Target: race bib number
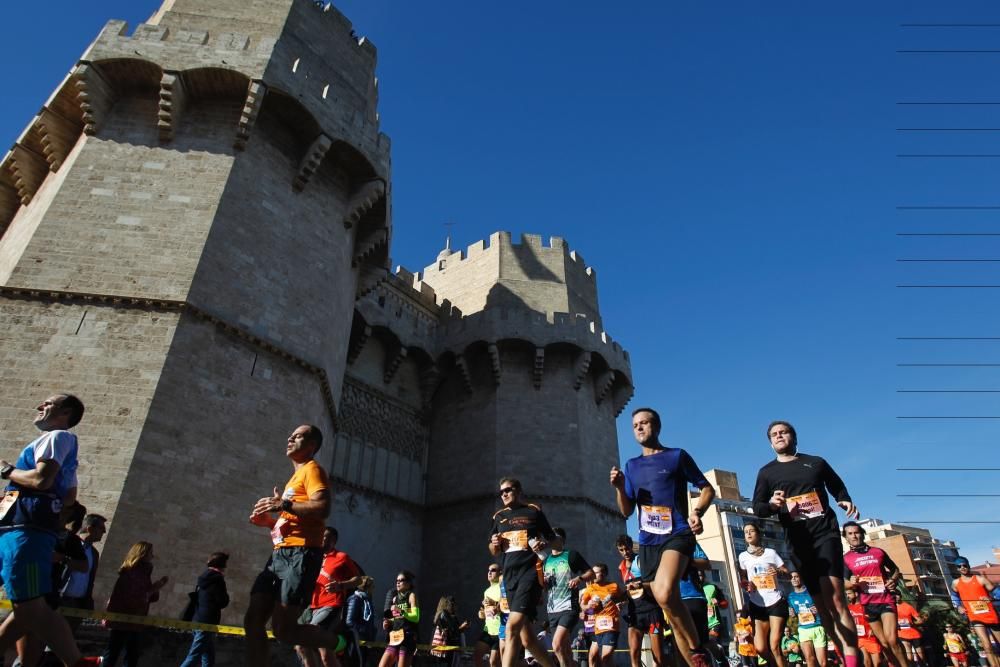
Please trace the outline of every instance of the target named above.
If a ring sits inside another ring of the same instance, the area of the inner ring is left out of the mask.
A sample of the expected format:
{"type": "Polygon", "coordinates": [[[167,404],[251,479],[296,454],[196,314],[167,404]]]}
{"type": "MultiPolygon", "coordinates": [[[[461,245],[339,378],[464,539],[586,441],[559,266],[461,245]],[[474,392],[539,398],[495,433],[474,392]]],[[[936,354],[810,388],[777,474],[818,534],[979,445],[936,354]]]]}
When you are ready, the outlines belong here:
{"type": "Polygon", "coordinates": [[[405,629],[400,629],[398,630],[394,630],[389,633],[389,645],[393,646],[397,646],[403,643],[405,636],[405,629]]]}
{"type": "Polygon", "coordinates": [[[761,574],[753,576],[753,583],[758,590],[775,590],[777,587],[775,578],[773,575],[761,574]]]}
{"type": "Polygon", "coordinates": [[[2,500],[0,500],[0,519],[5,519],[7,515],[13,508],[19,495],[19,491],[16,490],[6,491],[2,500]]]}
{"type": "Polygon", "coordinates": [[[484,606],[484,615],[486,620],[492,620],[497,615],[493,607],[494,606],[484,606]]]}
{"type": "Polygon", "coordinates": [[[898,625],[899,629],[910,629],[911,625],[908,619],[899,619],[898,621],[898,625]]]}
{"type": "Polygon", "coordinates": [[[883,578],[879,576],[862,576],[857,579],[864,585],[866,594],[880,594],[885,593],[886,590],[883,578]]]}
{"type": "Polygon", "coordinates": [[[595,626],[597,631],[609,631],[614,629],[614,618],[606,615],[600,615],[595,618],[595,626]]]}
{"type": "Polygon", "coordinates": [[[526,550],[529,548],[527,530],[515,530],[502,533],[502,537],[507,541],[507,547],[505,551],[507,553],[526,550]]]}
{"type": "Polygon", "coordinates": [[[812,491],[792,497],[786,499],[786,507],[789,513],[794,520],[802,520],[819,517],[823,516],[824,512],[820,499],[816,491],[812,491]]]}
{"type": "Polygon", "coordinates": [[[990,602],[986,601],[977,600],[975,601],[970,601],[969,605],[973,613],[977,615],[986,614],[990,614],[992,610],[992,606],[990,602]]]}
{"type": "Polygon", "coordinates": [[[509,603],[506,597],[501,598],[499,605],[501,612],[505,614],[509,614],[510,612],[509,603]]]}
{"type": "Polygon", "coordinates": [[[274,545],[279,547],[284,541],[285,537],[290,530],[291,526],[285,518],[281,517],[276,522],[271,531],[271,538],[274,545]]]}
{"type": "Polygon", "coordinates": [[[672,512],[670,508],[661,506],[642,505],[640,508],[640,530],[653,534],[662,535],[666,535],[672,533],[672,512]]]}
{"type": "Polygon", "coordinates": [[[961,643],[955,640],[951,639],[946,639],[947,646],[950,653],[959,653],[963,652],[963,647],[961,643]]]}
{"type": "Polygon", "coordinates": [[[815,616],[811,610],[799,610],[798,615],[799,625],[812,625],[815,621],[815,616]]]}
{"type": "Polygon", "coordinates": [[[866,630],[865,625],[855,622],[857,632],[857,636],[861,637],[865,637],[867,634],[866,630]]]}

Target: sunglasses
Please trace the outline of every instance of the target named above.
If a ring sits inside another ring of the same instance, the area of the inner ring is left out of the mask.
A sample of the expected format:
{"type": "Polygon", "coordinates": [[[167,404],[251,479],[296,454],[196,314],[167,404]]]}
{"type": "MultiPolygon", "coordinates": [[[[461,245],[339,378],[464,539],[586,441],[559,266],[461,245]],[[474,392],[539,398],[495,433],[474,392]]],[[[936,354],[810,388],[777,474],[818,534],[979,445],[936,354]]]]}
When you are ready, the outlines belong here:
{"type": "Polygon", "coordinates": [[[499,494],[501,497],[506,494],[511,493],[513,493],[516,489],[516,487],[505,487],[500,489],[499,494]]]}
{"type": "Polygon", "coordinates": [[[490,573],[499,573],[500,571],[499,569],[495,568],[489,568],[488,571],[490,573]]]}
{"type": "Polygon", "coordinates": [[[405,583],[409,581],[408,579],[402,578],[398,578],[394,581],[396,581],[396,583],[405,583]]]}

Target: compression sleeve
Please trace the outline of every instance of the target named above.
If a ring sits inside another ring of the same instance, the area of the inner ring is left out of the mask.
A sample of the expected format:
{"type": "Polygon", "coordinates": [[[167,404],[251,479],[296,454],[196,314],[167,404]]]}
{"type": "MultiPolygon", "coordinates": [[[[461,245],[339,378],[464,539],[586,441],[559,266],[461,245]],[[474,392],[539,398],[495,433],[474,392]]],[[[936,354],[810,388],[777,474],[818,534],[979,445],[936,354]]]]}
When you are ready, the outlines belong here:
{"type": "Polygon", "coordinates": [[[417,623],[420,621],[420,611],[419,607],[413,607],[402,613],[402,617],[407,621],[417,623]]]}
{"type": "Polygon", "coordinates": [[[769,502],[770,498],[770,490],[767,478],[763,468],[758,473],[752,499],[752,508],[755,515],[761,517],[767,517],[771,516],[775,513],[770,506],[769,502]]]}
{"type": "Polygon", "coordinates": [[[899,568],[890,557],[888,553],[883,551],[884,556],[882,564],[891,576],[898,572],[899,568]]]}

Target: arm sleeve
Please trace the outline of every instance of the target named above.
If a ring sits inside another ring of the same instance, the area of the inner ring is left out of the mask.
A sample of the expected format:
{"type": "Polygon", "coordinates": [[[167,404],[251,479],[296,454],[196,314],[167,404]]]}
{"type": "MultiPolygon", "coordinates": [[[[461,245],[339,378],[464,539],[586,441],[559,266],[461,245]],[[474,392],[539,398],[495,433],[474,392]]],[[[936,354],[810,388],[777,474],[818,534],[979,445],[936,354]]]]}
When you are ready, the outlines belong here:
{"type": "Polygon", "coordinates": [[[590,566],[580,553],[571,550],[569,559],[570,571],[574,573],[584,573],[591,568],[590,566]]]}
{"type": "Polygon", "coordinates": [[[401,615],[406,620],[415,623],[419,622],[420,618],[420,608],[415,606],[410,608],[401,615]]]}
{"type": "Polygon", "coordinates": [[[771,516],[775,513],[770,506],[769,501],[772,494],[769,481],[763,467],[758,473],[752,498],[752,508],[755,515],[762,517],[767,517],[771,516]]]}
{"type": "Polygon", "coordinates": [[[329,483],[328,478],[325,472],[321,467],[317,465],[311,469],[305,478],[304,483],[306,494],[311,497],[314,493],[325,490],[329,490],[329,483]]]}
{"type": "Polygon", "coordinates": [[[38,441],[34,448],[35,452],[34,455],[36,464],[41,461],[46,460],[51,460],[63,466],[66,460],[76,445],[76,437],[71,433],[67,431],[51,431],[38,441]]]}
{"type": "Polygon", "coordinates": [[[837,502],[851,502],[852,500],[842,479],[833,469],[824,458],[822,464],[823,480],[829,493],[834,497],[837,502]]]}
{"type": "Polygon", "coordinates": [[[623,471],[625,481],[624,488],[624,493],[627,498],[634,502],[636,498],[636,490],[632,482],[632,477],[630,468],[631,461],[627,461],[622,471],[623,471]]]}
{"type": "Polygon", "coordinates": [[[685,450],[682,450],[680,461],[680,466],[683,473],[688,482],[696,488],[701,489],[709,485],[708,481],[689,453],[685,450]]]}

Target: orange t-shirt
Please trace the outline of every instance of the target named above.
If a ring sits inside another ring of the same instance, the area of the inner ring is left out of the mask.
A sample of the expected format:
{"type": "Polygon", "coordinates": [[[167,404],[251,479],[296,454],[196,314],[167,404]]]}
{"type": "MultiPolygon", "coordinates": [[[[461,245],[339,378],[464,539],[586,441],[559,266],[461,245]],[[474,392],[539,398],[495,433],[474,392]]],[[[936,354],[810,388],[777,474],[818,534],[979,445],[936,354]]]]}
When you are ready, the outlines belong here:
{"type": "Polygon", "coordinates": [[[969,623],[981,623],[987,625],[997,625],[1000,621],[987,591],[976,575],[967,581],[960,577],[955,580],[955,590],[958,594],[966,611],[969,623]]]}
{"type": "Polygon", "coordinates": [[[750,619],[740,617],[735,624],[735,632],[738,643],[738,652],[740,656],[755,657],[757,654],[753,641],[753,625],[750,619]]]}
{"type": "Polygon", "coordinates": [[[921,634],[916,627],[916,618],[918,614],[915,608],[911,605],[905,602],[898,602],[897,609],[898,637],[907,640],[917,640],[921,638],[921,634]]]}
{"type": "Polygon", "coordinates": [[[616,598],[619,594],[619,587],[617,583],[612,582],[604,584],[589,584],[581,597],[581,606],[586,609],[592,600],[597,599],[597,605],[594,619],[595,629],[595,634],[601,634],[618,630],[619,624],[619,613],[616,598]]]}
{"type": "MultiPolygon", "coordinates": [[[[325,522],[324,517],[301,517],[285,512],[281,512],[271,534],[275,548],[304,546],[311,547],[322,547],[325,522]]],[[[310,460],[297,469],[287,484],[282,495],[282,499],[298,502],[308,501],[313,494],[330,488],[328,476],[324,469],[315,460],[310,460]]]]}

